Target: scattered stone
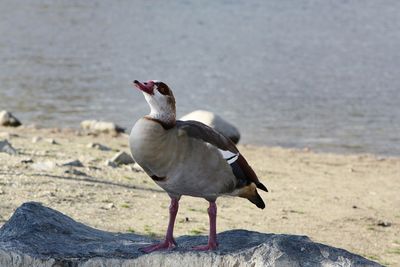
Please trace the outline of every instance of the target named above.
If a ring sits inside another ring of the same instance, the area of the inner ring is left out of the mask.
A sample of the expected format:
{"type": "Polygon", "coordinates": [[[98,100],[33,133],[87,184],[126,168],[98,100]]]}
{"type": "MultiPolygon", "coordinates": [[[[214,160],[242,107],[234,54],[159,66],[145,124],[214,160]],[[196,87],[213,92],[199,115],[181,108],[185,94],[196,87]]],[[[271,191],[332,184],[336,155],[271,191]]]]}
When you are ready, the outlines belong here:
{"type": "Polygon", "coordinates": [[[87,174],[81,171],[74,169],[69,169],[64,172],[65,173],[79,176],[87,176],[87,174]]]}
{"type": "Polygon", "coordinates": [[[35,162],[32,160],[34,159],[29,158],[27,159],[25,159],[21,160],[22,165],[23,164],[27,164],[35,162]]]}
{"type": "Polygon", "coordinates": [[[89,170],[101,170],[101,168],[94,166],[89,166],[89,168],[88,166],[89,170]]]}
{"type": "Polygon", "coordinates": [[[137,163],[136,163],[131,166],[131,170],[137,172],[144,172],[143,168],[137,163]]]}
{"type": "Polygon", "coordinates": [[[110,148],[99,143],[90,143],[87,146],[88,148],[92,148],[97,149],[103,151],[111,151],[111,148],[110,148]]]}
{"type": "Polygon", "coordinates": [[[351,207],[354,209],[358,209],[358,206],[354,205],[351,207]]]}
{"type": "Polygon", "coordinates": [[[311,241],[307,236],[303,236],[279,234],[268,234],[251,231],[241,230],[226,231],[218,234],[219,247],[216,251],[196,252],[192,250],[193,246],[207,243],[207,236],[182,236],[175,239],[179,246],[172,250],[147,254],[141,253],[140,248],[157,241],[147,237],[131,233],[114,233],[98,230],[77,222],[58,211],[45,207],[38,203],[30,202],[21,205],[0,230],[0,266],[118,266],[268,266],[382,266],[377,263],[347,251],[311,241]]]}
{"type": "Polygon", "coordinates": [[[59,144],[55,139],[51,138],[47,138],[43,140],[47,142],[48,142],[48,143],[56,145],[59,144]]]}
{"type": "Polygon", "coordinates": [[[239,142],[240,138],[240,134],[237,128],[230,123],[223,119],[219,116],[211,112],[203,110],[196,110],[181,117],[180,120],[186,121],[189,120],[193,120],[201,122],[213,128],[224,135],[229,138],[236,144],[239,142]]]}
{"type": "Polygon", "coordinates": [[[128,153],[121,151],[122,152],[118,152],[110,161],[118,165],[125,164],[131,164],[135,163],[135,162],[132,157],[128,153]]]}
{"type": "Polygon", "coordinates": [[[34,170],[41,171],[48,171],[54,169],[56,166],[57,165],[53,162],[49,161],[44,161],[46,162],[38,162],[31,165],[31,166],[34,170]]]}
{"type": "Polygon", "coordinates": [[[82,121],[80,125],[82,129],[86,130],[90,132],[107,133],[116,134],[125,132],[125,129],[119,126],[112,122],[101,121],[93,120],[84,120],[86,121],[82,121]]]}
{"type": "Polygon", "coordinates": [[[32,139],[32,143],[37,143],[43,140],[43,138],[42,137],[34,136],[32,139]]]}
{"type": "Polygon", "coordinates": [[[0,190],[0,195],[6,194],[5,193],[5,191],[1,189],[0,190]]]}
{"type": "Polygon", "coordinates": [[[115,204],[113,203],[108,203],[107,206],[106,204],[104,208],[108,210],[116,208],[115,204]]]}
{"type": "Polygon", "coordinates": [[[5,126],[7,126],[16,127],[21,125],[21,122],[14,116],[9,112],[5,110],[4,110],[0,112],[0,125],[5,126]]]}
{"type": "Polygon", "coordinates": [[[118,167],[118,164],[110,160],[106,160],[104,165],[107,166],[114,168],[118,167]]]}
{"type": "Polygon", "coordinates": [[[389,227],[393,224],[391,222],[379,220],[377,224],[378,226],[385,227],[389,227]]]}
{"type": "Polygon", "coordinates": [[[84,165],[80,162],[82,161],[76,160],[71,160],[73,161],[68,161],[60,165],[62,166],[66,166],[79,167],[84,167],[84,165]]]}
{"type": "Polygon", "coordinates": [[[9,140],[1,140],[0,143],[0,152],[6,153],[10,155],[16,155],[17,153],[17,152],[8,141],[9,140]]]}

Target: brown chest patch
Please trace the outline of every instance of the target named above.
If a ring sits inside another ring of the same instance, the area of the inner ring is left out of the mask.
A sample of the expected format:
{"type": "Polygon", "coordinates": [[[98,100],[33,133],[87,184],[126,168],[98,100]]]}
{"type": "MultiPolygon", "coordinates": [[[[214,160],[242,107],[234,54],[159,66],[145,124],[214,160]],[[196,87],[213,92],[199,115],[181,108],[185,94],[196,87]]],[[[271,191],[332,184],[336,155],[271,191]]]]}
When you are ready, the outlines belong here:
{"type": "Polygon", "coordinates": [[[175,122],[167,123],[157,119],[153,118],[150,117],[146,115],[147,116],[144,116],[145,119],[153,121],[158,123],[166,130],[173,129],[171,128],[175,127],[176,123],[175,122]]]}

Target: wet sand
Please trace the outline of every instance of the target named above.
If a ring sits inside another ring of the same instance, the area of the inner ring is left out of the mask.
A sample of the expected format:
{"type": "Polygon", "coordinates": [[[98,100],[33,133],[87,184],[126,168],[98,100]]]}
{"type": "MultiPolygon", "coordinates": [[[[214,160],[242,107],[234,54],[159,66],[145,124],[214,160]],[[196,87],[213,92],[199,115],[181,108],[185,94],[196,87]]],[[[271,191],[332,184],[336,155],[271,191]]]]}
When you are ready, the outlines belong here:
{"type": "MultiPolygon", "coordinates": [[[[260,210],[248,201],[240,198],[222,197],[217,200],[218,209],[217,230],[221,231],[240,228],[264,232],[306,235],[315,241],[345,249],[386,265],[400,265],[400,158],[394,158],[371,155],[340,155],[301,150],[284,149],[275,147],[259,147],[248,145],[238,146],[270,192],[260,193],[267,204],[266,209],[260,210]]],[[[116,168],[105,165],[105,161],[111,158],[119,151],[129,152],[127,135],[112,136],[103,134],[96,136],[69,129],[39,129],[20,127],[16,128],[0,128],[0,140],[6,138],[20,154],[13,156],[0,152],[0,226],[6,222],[18,206],[27,201],[37,201],[60,211],[77,220],[93,227],[108,231],[131,232],[162,237],[167,226],[169,198],[150,178],[130,165],[123,165],[116,168]],[[85,167],[60,167],[65,161],[79,159],[85,167]],[[110,147],[112,151],[102,151],[86,146],[94,141],[110,147]],[[38,142],[31,142],[34,137],[42,137],[38,142]]],[[[207,201],[185,196],[181,201],[174,235],[199,234],[207,235],[208,229],[207,201]]]]}

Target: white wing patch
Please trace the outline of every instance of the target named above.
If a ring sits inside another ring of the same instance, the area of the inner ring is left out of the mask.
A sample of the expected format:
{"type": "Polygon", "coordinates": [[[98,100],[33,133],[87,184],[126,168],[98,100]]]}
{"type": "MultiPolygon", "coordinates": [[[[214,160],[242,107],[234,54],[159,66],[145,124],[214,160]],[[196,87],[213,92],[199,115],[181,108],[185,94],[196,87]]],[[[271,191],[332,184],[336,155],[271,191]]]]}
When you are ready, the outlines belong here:
{"type": "Polygon", "coordinates": [[[227,163],[230,164],[231,164],[237,160],[239,156],[239,153],[236,154],[231,152],[232,151],[227,151],[219,149],[219,151],[225,160],[227,160],[227,163]]]}

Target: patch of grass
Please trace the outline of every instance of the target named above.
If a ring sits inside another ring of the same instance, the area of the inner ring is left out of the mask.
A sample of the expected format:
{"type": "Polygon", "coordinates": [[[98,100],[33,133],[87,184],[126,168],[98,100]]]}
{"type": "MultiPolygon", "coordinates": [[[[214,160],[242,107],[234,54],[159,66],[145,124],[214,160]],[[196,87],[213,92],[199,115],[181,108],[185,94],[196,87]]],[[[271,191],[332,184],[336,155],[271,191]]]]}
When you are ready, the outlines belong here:
{"type": "Polygon", "coordinates": [[[152,231],[150,226],[149,225],[145,225],[144,228],[145,233],[151,237],[153,238],[157,237],[157,234],[152,231]]]}
{"type": "Polygon", "coordinates": [[[400,255],[400,248],[394,248],[396,249],[392,249],[387,252],[391,254],[396,254],[400,255]]]}
{"type": "Polygon", "coordinates": [[[381,259],[379,257],[375,255],[370,255],[366,254],[362,256],[364,257],[374,261],[378,261],[381,259]]]}
{"type": "Polygon", "coordinates": [[[129,180],[133,180],[133,178],[129,176],[123,176],[123,178],[129,180]]]}
{"type": "Polygon", "coordinates": [[[122,208],[130,208],[130,205],[126,203],[124,203],[120,205],[122,208]]]}
{"type": "Polygon", "coordinates": [[[132,228],[130,226],[127,230],[127,232],[131,233],[135,233],[135,230],[132,228]]]}
{"type": "Polygon", "coordinates": [[[289,212],[294,213],[301,214],[305,214],[305,212],[301,211],[292,210],[289,212]]]}
{"type": "Polygon", "coordinates": [[[296,210],[283,210],[284,213],[290,213],[301,214],[305,214],[305,212],[296,210]]]}
{"type": "Polygon", "coordinates": [[[187,210],[191,211],[203,213],[206,213],[208,211],[205,209],[198,209],[194,208],[190,208],[187,210]]]}
{"type": "Polygon", "coordinates": [[[199,229],[193,229],[189,231],[190,234],[197,235],[203,233],[203,231],[199,229]]]}

